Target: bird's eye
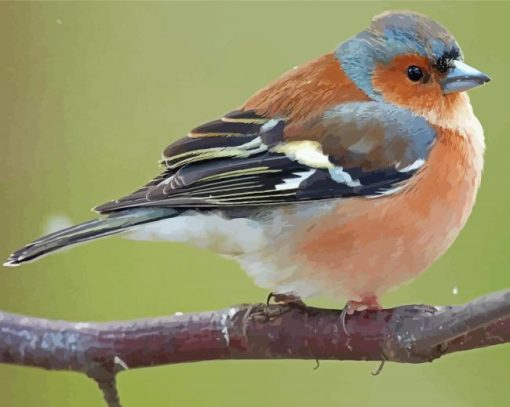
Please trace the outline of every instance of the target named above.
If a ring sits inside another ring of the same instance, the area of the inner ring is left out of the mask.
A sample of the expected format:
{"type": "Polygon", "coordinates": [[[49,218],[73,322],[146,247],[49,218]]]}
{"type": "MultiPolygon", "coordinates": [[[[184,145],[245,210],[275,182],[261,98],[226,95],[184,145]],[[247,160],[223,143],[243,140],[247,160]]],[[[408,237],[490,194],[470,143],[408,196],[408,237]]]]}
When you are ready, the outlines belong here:
{"type": "Polygon", "coordinates": [[[417,66],[409,66],[407,72],[407,74],[410,80],[414,81],[418,81],[422,79],[424,75],[422,69],[417,66]]]}

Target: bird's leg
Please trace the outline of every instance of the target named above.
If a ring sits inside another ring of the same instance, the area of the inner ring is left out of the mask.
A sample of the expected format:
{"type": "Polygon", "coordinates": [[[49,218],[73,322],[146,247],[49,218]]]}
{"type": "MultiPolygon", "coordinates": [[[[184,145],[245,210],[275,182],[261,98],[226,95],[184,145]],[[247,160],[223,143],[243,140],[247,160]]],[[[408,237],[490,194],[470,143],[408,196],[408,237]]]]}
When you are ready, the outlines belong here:
{"type": "Polygon", "coordinates": [[[299,296],[289,293],[275,293],[271,292],[268,296],[266,301],[266,305],[269,305],[271,300],[274,300],[275,303],[284,305],[295,306],[302,308],[306,308],[306,305],[299,296]]]}
{"type": "Polygon", "coordinates": [[[276,317],[280,316],[284,313],[289,310],[289,307],[295,307],[303,310],[307,308],[306,304],[302,301],[300,297],[292,294],[288,294],[276,293],[271,292],[267,297],[266,301],[266,305],[265,309],[263,313],[266,321],[276,317]],[[282,305],[287,307],[270,307],[271,299],[278,305],[282,305]]]}
{"type": "Polygon", "coordinates": [[[383,307],[378,303],[377,297],[373,294],[369,294],[362,296],[361,301],[356,301],[352,300],[348,301],[341,313],[340,318],[343,329],[346,335],[350,336],[346,326],[346,319],[347,315],[352,315],[356,312],[359,312],[367,310],[379,310],[383,307]]]}

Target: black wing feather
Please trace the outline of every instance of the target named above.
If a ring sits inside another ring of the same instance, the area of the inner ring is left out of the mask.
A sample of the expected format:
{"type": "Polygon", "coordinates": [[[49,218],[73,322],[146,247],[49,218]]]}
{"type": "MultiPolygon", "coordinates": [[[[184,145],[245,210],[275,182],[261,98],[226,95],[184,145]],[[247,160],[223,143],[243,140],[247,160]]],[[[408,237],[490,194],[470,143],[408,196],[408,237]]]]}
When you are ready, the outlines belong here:
{"type": "MultiPolygon", "coordinates": [[[[259,116],[253,111],[234,111],[217,120],[195,128],[189,137],[178,141],[165,149],[163,160],[166,169],[161,175],[134,193],[118,200],[99,206],[96,210],[103,213],[138,207],[210,208],[294,203],[313,200],[359,196],[375,197],[398,191],[424,163],[436,135],[424,120],[407,111],[382,104],[368,103],[354,106],[363,114],[359,120],[353,107],[333,109],[317,123],[312,123],[307,129],[319,128],[328,151],[320,156],[321,160],[309,162],[296,152],[300,148],[302,140],[292,141],[285,140],[284,133],[286,123],[284,119],[270,119],[259,116]],[[360,154],[360,146],[368,146],[374,149],[360,154]],[[369,161],[379,149],[381,154],[373,162],[369,161]],[[356,121],[356,134],[352,134],[351,122],[356,121]],[[347,139],[342,138],[342,131],[351,131],[347,139]],[[396,152],[393,145],[398,145],[402,153],[396,152]],[[335,139],[340,147],[335,151],[335,139]],[[346,144],[348,140],[355,140],[350,144],[346,144]],[[405,119],[411,124],[406,127],[405,119]]],[[[315,147],[314,154],[320,154],[320,140],[305,141],[304,148],[315,147]]]]}

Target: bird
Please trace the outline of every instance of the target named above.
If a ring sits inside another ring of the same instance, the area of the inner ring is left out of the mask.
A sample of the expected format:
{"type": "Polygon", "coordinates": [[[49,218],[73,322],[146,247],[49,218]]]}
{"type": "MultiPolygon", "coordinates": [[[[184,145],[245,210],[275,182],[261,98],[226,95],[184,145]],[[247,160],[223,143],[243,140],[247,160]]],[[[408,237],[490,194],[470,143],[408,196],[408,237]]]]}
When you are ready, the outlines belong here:
{"type": "Polygon", "coordinates": [[[193,128],[188,135],[170,144],[163,152],[160,174],[135,192],[96,207],[99,218],[49,234],[14,252],[4,265],[17,266],[62,248],[119,233],[130,239],[181,242],[203,247],[237,261],[255,283],[283,299],[303,299],[320,296],[346,301],[349,313],[381,308],[380,299],[385,292],[417,277],[450,247],[470,216],[481,181],[485,148],[483,129],[473,111],[467,91],[489,81],[489,76],[468,65],[454,36],[436,21],[415,11],[387,11],[373,18],[366,29],[341,43],[336,49],[288,71],[249,98],[245,103],[219,118],[193,128]]]}

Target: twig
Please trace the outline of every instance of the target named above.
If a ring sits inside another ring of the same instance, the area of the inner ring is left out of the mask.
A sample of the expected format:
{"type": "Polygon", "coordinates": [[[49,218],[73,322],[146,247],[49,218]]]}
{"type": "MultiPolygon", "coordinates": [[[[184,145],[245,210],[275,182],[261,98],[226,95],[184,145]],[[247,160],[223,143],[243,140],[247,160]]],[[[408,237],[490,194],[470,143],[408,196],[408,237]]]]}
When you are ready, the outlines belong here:
{"type": "Polygon", "coordinates": [[[411,305],[388,309],[355,313],[347,319],[348,334],[342,329],[339,317],[341,311],[299,306],[257,304],[236,306],[223,310],[132,321],[105,323],[92,323],[55,321],[0,312],[0,363],[39,367],[46,369],[83,372],[97,382],[109,407],[120,407],[115,381],[116,374],[125,369],[188,362],[224,359],[320,359],[388,361],[406,363],[420,363],[434,360],[445,354],[510,342],[510,290],[483,296],[462,306],[433,307],[421,305],[411,305]]]}

